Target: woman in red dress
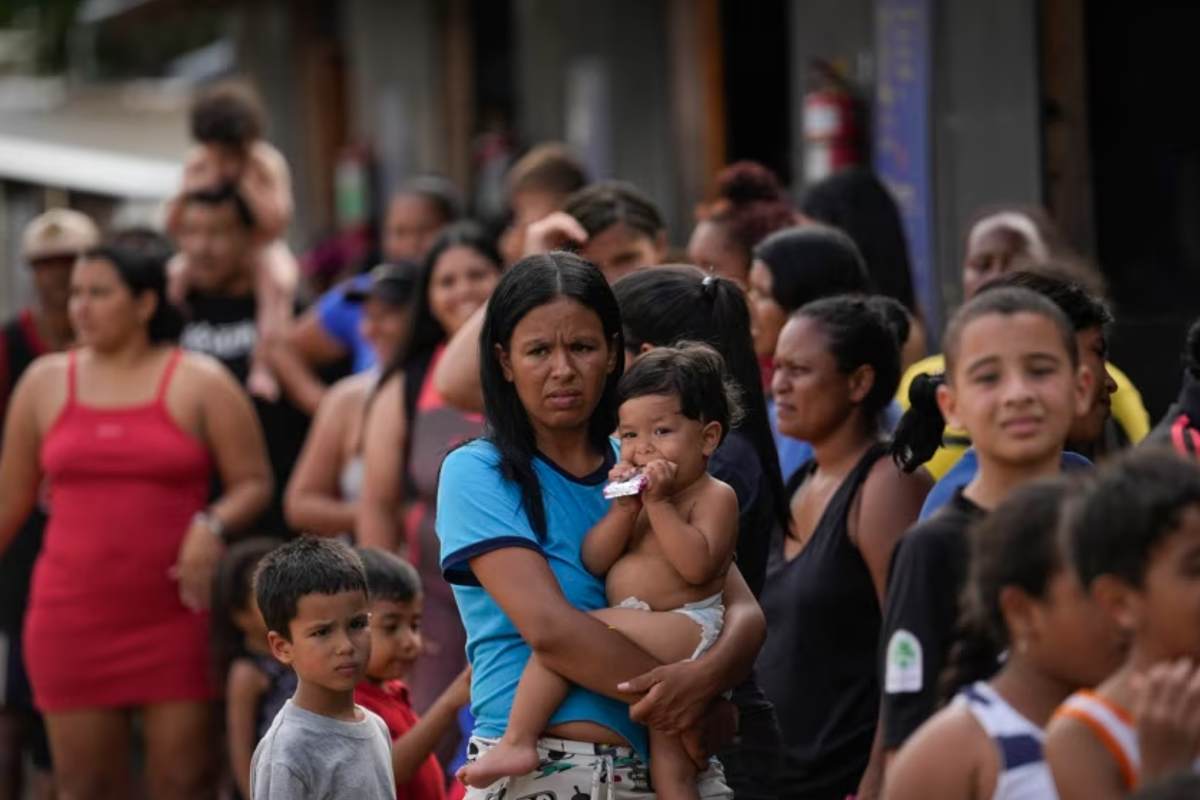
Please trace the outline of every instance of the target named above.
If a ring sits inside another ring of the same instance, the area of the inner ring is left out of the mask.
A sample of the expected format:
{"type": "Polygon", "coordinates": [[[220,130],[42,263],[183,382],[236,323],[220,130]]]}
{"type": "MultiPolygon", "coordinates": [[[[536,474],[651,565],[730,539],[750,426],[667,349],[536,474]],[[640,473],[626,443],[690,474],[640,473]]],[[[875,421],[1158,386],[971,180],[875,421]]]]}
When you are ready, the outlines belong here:
{"type": "Polygon", "coordinates": [[[35,569],[24,635],[27,664],[37,706],[45,714],[58,786],[70,798],[125,798],[136,795],[129,771],[132,714],[140,713],[149,797],[204,798],[215,796],[215,719],[207,647],[207,601],[214,567],[223,550],[222,532],[252,523],[268,501],[271,481],[261,434],[249,400],[221,365],[202,356],[183,353],[172,344],[181,323],[164,298],[166,249],[151,242],[100,247],[83,255],[73,269],[69,310],[80,346],[71,352],[40,357],[25,373],[10,403],[0,464],[0,551],[32,508],[43,479],[49,490],[50,521],[35,569]],[[208,504],[214,472],[220,479],[224,493],[208,504]]]}

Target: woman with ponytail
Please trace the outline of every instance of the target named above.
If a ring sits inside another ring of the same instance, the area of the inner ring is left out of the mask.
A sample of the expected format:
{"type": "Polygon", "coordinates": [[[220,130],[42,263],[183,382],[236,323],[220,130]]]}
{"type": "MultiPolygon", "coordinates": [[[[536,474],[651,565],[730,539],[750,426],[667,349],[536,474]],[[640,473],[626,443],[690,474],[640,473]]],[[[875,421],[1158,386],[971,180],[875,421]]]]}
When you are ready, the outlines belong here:
{"type": "Polygon", "coordinates": [[[776,175],[764,166],[752,161],[740,161],[726,167],[716,178],[717,196],[714,201],[701,207],[698,214],[699,220],[689,240],[687,251],[690,262],[712,274],[732,281],[744,290],[748,288],[754,248],[767,236],[775,231],[798,224],[800,218],[776,175]]]}
{"type": "Polygon", "coordinates": [[[773,387],[781,433],[813,443],[813,459],[786,484],[790,523],[772,542],[767,580],[761,599],[771,633],[756,665],[765,691],[779,712],[784,742],[779,796],[797,798],[840,798],[858,791],[873,797],[878,775],[866,770],[877,734],[879,686],[875,663],[883,600],[892,552],[903,531],[914,521],[930,484],[925,474],[906,475],[889,460],[879,424],[880,412],[891,401],[900,372],[899,346],[906,317],[894,300],[840,295],[804,305],[784,326],[775,352],[773,387]]]}
{"type": "Polygon", "coordinates": [[[23,374],[9,406],[0,465],[0,552],[35,506],[41,486],[49,485],[49,523],[35,571],[24,633],[25,658],[37,707],[44,712],[59,791],[70,797],[205,797],[213,795],[217,731],[208,647],[208,601],[214,573],[228,534],[253,523],[271,498],[271,480],[262,433],[249,400],[224,366],[204,356],[181,351],[175,343],[182,321],[165,296],[167,247],[129,236],[82,254],[71,274],[69,313],[80,345],[70,352],[41,357],[23,374]],[[145,793],[137,788],[130,772],[131,712],[137,713],[145,739],[145,793]],[[210,499],[213,478],[220,478],[222,494],[210,499]]]}
{"type": "Polygon", "coordinates": [[[939,697],[937,679],[957,639],[958,599],[965,582],[968,558],[967,529],[1026,482],[1060,473],[1063,446],[1076,417],[1085,411],[1091,398],[1091,373],[1081,366],[1073,327],[1063,311],[1047,298],[1028,289],[1011,287],[983,292],[960,309],[949,323],[944,339],[947,369],[942,383],[921,382],[913,408],[895,432],[891,452],[905,471],[914,470],[939,444],[943,420],[967,430],[980,462],[976,476],[937,513],[907,532],[895,552],[885,607],[881,642],[884,650],[883,723],[885,749],[896,750],[936,710],[939,697]]]}
{"type": "MultiPolygon", "coordinates": [[[[770,537],[786,526],[787,507],[767,414],[766,402],[749,328],[749,315],[743,293],[734,283],[691,266],[667,266],[628,275],[613,286],[621,312],[627,364],[648,350],[682,341],[707,342],[721,354],[740,393],[745,414],[742,423],[731,431],[711,457],[708,472],[734,489],[739,504],[736,562],[756,598],[763,589],[770,537]]],[[[775,769],[780,749],[780,734],[774,711],[753,675],[733,690],[733,699],[739,710],[739,743],[719,755],[735,795],[746,800],[778,797],[775,769]]],[[[675,671],[692,669],[687,663],[662,668],[675,671]]]]}
{"type": "Polygon", "coordinates": [[[963,594],[959,641],[952,650],[943,685],[962,688],[947,707],[930,719],[900,750],[889,772],[885,797],[894,800],[1053,800],[1057,795],[1043,751],[1044,730],[1057,706],[1077,689],[1097,685],[1121,663],[1117,637],[1065,559],[1062,532],[1080,493],[1072,483],[1062,477],[1041,480],[1018,489],[970,532],[970,574],[963,594]],[[999,653],[1007,653],[1000,668],[999,653]]]}

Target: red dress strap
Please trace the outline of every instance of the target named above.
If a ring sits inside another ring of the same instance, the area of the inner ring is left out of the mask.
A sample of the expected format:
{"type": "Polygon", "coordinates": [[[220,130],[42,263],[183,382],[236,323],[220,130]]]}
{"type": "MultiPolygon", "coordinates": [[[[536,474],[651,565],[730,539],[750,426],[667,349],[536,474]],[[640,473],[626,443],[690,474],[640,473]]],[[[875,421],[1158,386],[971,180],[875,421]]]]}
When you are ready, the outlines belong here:
{"type": "Polygon", "coordinates": [[[67,405],[69,406],[74,404],[76,400],[77,380],[76,376],[77,372],[77,352],[74,348],[67,352],[68,359],[67,368],[67,405]]]}
{"type": "Polygon", "coordinates": [[[161,404],[164,402],[167,390],[169,387],[170,381],[182,356],[182,348],[175,348],[172,352],[161,376],[154,400],[155,404],[161,404]]]}

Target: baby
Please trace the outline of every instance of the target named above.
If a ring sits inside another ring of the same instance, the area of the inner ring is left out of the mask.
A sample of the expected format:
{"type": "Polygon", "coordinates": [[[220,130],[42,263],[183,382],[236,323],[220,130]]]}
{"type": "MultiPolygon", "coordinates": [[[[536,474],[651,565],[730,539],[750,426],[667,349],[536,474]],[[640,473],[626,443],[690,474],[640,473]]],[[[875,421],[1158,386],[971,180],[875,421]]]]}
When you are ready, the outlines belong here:
{"type": "MultiPolygon", "coordinates": [[[[707,461],[742,415],[736,391],[726,376],[722,357],[706,344],[682,344],[674,348],[657,348],[640,357],[622,378],[618,388],[620,461],[610,472],[610,490],[635,492],[617,497],[607,515],[587,534],[582,547],[582,561],[593,574],[606,576],[606,594],[613,607],[592,613],[663,663],[697,658],[713,644],[723,627],[724,611],[721,592],[736,544],[738,507],[733,488],[707,474],[707,461]]],[[[546,667],[535,654],[527,664],[517,691],[507,729],[498,743],[460,771],[459,778],[470,786],[484,787],[505,776],[523,775],[538,768],[537,739],[568,692],[568,681],[546,667]]],[[[677,738],[651,730],[651,776],[659,798],[697,798],[696,770],[677,738]]]]}
{"type": "MultiPolygon", "coordinates": [[[[288,166],[279,151],[262,138],[263,114],[253,93],[239,83],[227,83],[212,88],[198,98],[191,109],[191,132],[196,144],[186,158],[180,195],[167,206],[167,229],[173,236],[178,237],[184,203],[180,201],[190,193],[233,185],[253,218],[255,250],[252,254],[259,343],[283,333],[291,321],[299,277],[299,266],[282,238],[292,217],[292,201],[288,166]]],[[[256,348],[246,386],[252,394],[273,401],[280,395],[278,383],[256,348]]],[[[169,292],[172,302],[182,305],[191,286],[187,258],[179,253],[169,265],[169,292]]]]}

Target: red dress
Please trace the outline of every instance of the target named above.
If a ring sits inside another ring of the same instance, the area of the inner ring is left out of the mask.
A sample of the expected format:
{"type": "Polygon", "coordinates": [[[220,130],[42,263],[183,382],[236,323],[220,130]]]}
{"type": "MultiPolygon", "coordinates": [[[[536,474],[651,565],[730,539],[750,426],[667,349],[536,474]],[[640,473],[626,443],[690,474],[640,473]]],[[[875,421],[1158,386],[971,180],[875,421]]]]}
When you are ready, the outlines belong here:
{"type": "MultiPolygon", "coordinates": [[[[355,702],[380,716],[387,726],[391,740],[394,742],[413,728],[419,720],[411,705],[408,689],[402,681],[396,680],[377,685],[365,680],[356,686],[354,696],[355,702]]],[[[445,777],[436,756],[431,753],[416,770],[408,782],[401,784],[397,783],[397,800],[446,800],[445,777]]]]}
{"type": "Polygon", "coordinates": [[[170,701],[200,701],[214,697],[208,658],[208,616],[190,611],[180,602],[177,583],[168,575],[193,515],[204,507],[209,494],[213,463],[205,446],[174,423],[165,405],[165,391],[181,355],[177,350],[170,356],[152,403],[120,408],[95,408],[80,404],[76,397],[76,353],[68,353],[67,403],[41,445],[41,466],[50,486],[50,519],[35,570],[25,630],[25,656],[37,707],[45,712],[137,706],[170,701]]]}

